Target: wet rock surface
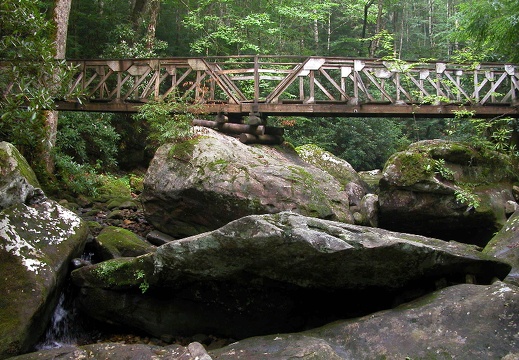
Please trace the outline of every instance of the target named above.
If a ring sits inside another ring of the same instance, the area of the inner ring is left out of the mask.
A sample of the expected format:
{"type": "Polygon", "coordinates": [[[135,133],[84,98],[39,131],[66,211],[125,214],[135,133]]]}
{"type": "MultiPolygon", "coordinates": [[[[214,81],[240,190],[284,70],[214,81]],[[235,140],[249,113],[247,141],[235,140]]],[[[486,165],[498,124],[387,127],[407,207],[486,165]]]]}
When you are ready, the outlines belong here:
{"type": "Polygon", "coordinates": [[[154,359],[177,360],[212,360],[200,343],[192,343],[184,347],[179,345],[158,346],[141,344],[101,343],[95,344],[80,346],[67,346],[62,348],[43,351],[24,355],[13,358],[19,360],[36,360],[55,359],[72,360],[92,358],[95,359],[109,359],[113,360],[134,359],[154,359]]]}

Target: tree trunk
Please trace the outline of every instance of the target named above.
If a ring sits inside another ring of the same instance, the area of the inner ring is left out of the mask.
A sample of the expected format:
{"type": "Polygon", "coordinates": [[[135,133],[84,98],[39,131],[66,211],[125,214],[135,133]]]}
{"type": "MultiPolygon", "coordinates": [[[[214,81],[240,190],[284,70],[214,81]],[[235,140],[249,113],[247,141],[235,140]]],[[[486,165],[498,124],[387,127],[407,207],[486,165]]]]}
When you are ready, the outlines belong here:
{"type": "MultiPolygon", "coordinates": [[[[71,4],[72,0],[56,0],[53,17],[56,26],[55,39],[55,58],[60,60],[65,59],[66,53],[66,46],[68,26],[71,4]]],[[[52,152],[56,142],[56,138],[58,122],[58,111],[48,111],[45,113],[46,123],[46,132],[43,157],[46,169],[49,174],[54,173],[54,164],[52,152]]]]}
{"type": "Polygon", "coordinates": [[[433,15],[434,7],[433,2],[432,0],[428,0],[429,15],[428,18],[428,31],[429,41],[431,48],[434,47],[433,28],[433,15]]]}
{"type": "Polygon", "coordinates": [[[152,50],[154,46],[155,42],[156,27],[157,27],[159,11],[160,11],[160,0],[151,0],[149,7],[149,11],[150,17],[149,22],[147,27],[146,42],[146,46],[148,50],[152,50]]]}
{"type": "MultiPolygon", "coordinates": [[[[375,0],[370,0],[365,4],[364,9],[364,14],[363,23],[362,34],[361,38],[366,40],[367,29],[368,15],[369,9],[373,4],[375,0]]],[[[374,52],[373,49],[373,41],[369,46],[368,52],[370,55],[374,52]]],[[[359,55],[363,55],[360,52],[362,51],[359,51],[359,55]]]]}
{"type": "Polygon", "coordinates": [[[316,53],[318,53],[319,49],[319,25],[317,17],[317,10],[313,10],[313,12],[316,16],[315,20],[314,18],[313,26],[314,44],[316,53]]]}
{"type": "Polygon", "coordinates": [[[139,27],[140,29],[139,23],[146,6],[147,2],[147,0],[136,0],[133,6],[131,13],[131,20],[133,31],[134,29],[135,34],[139,34],[139,27]]]}

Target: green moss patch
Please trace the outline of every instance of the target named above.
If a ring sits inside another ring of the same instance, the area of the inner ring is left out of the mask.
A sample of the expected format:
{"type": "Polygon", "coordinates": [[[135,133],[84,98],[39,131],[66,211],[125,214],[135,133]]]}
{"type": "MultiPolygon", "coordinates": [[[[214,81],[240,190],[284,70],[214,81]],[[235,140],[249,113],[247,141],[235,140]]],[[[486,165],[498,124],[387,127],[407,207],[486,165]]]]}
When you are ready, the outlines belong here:
{"type": "Polygon", "coordinates": [[[154,251],[155,247],[128,230],[122,228],[111,226],[103,229],[96,239],[96,244],[100,251],[103,258],[106,259],[121,257],[133,257],[145,254],[154,251]]]}
{"type": "Polygon", "coordinates": [[[168,154],[170,158],[185,162],[189,162],[192,158],[192,155],[195,148],[199,141],[198,137],[190,139],[184,141],[172,144],[168,154]]]}

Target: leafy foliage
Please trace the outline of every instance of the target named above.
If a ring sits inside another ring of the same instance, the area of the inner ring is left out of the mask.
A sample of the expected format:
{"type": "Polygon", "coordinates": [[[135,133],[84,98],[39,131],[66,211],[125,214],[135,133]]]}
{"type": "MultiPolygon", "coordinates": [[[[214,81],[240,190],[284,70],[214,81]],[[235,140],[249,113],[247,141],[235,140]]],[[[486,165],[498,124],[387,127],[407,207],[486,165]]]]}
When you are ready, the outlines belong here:
{"type": "Polygon", "coordinates": [[[491,119],[482,119],[474,118],[472,113],[463,111],[456,112],[456,117],[448,121],[448,138],[455,140],[468,142],[477,147],[493,150],[510,155],[515,158],[519,158],[519,153],[517,149],[517,145],[519,130],[519,123],[518,119],[506,117],[502,117],[491,119]]]}
{"type": "Polygon", "coordinates": [[[294,118],[290,120],[281,120],[279,124],[287,128],[285,136],[287,141],[291,142],[295,147],[310,143],[318,146],[349,162],[357,171],[364,170],[370,170],[382,167],[390,155],[399,150],[409,143],[403,135],[402,125],[395,120],[385,119],[345,118],[326,119],[320,118],[311,119],[303,118],[294,118]]]}
{"type": "Polygon", "coordinates": [[[459,16],[460,24],[457,35],[459,39],[473,45],[478,49],[486,52],[488,56],[488,60],[502,60],[506,61],[519,62],[518,40],[519,28],[519,2],[515,0],[476,0],[464,2],[460,5],[460,12],[459,16]]]}
{"type": "Polygon", "coordinates": [[[62,154],[57,154],[55,158],[57,183],[47,190],[52,193],[66,192],[76,195],[83,195],[94,196],[98,195],[98,190],[101,186],[102,182],[94,168],[88,164],[79,164],[70,156],[62,154]]]}
{"type": "Polygon", "coordinates": [[[117,144],[120,136],[111,125],[112,114],[74,113],[64,113],[60,119],[56,147],[56,152],[70,156],[73,160],[80,164],[88,164],[93,166],[98,169],[105,169],[110,168],[116,165],[116,156],[118,151],[117,144]]]}
{"type": "Polygon", "coordinates": [[[194,114],[198,106],[190,104],[187,99],[179,97],[173,93],[164,99],[161,98],[151,101],[140,107],[136,118],[148,122],[149,126],[149,133],[148,138],[151,142],[151,146],[156,147],[168,142],[174,142],[191,138],[193,134],[191,122],[194,118],[194,114]]]}
{"type": "Polygon", "coordinates": [[[53,99],[64,92],[60,85],[66,83],[65,79],[67,75],[65,63],[54,60],[53,44],[50,37],[53,27],[51,22],[47,20],[44,11],[38,7],[39,3],[31,0],[5,0],[0,3],[0,59],[3,63],[0,69],[0,86],[3,95],[0,99],[0,135],[3,140],[7,140],[14,144],[32,164],[36,162],[45,147],[44,141],[46,132],[43,110],[53,108],[53,99]]]}
{"type": "Polygon", "coordinates": [[[157,57],[168,45],[163,41],[154,41],[154,48],[148,48],[146,38],[144,37],[139,38],[138,34],[133,30],[129,24],[118,24],[110,33],[110,37],[111,41],[107,43],[103,50],[102,55],[103,58],[144,58],[157,57]]]}

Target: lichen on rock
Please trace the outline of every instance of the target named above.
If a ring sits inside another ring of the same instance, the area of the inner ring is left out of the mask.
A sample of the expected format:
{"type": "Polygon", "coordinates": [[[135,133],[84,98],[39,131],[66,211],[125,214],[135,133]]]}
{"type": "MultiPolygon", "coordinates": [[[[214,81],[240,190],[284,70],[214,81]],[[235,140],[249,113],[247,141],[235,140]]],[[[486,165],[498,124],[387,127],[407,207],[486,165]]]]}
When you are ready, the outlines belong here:
{"type": "Polygon", "coordinates": [[[57,294],[65,279],[70,261],[82,253],[87,238],[88,228],[75,214],[49,199],[32,206],[18,203],[0,212],[0,287],[3,291],[0,302],[0,358],[11,356],[28,350],[39,338],[43,333],[57,299],[57,294]]]}
{"type": "Polygon", "coordinates": [[[185,237],[212,230],[241,217],[253,214],[275,213],[281,211],[294,211],[302,214],[352,223],[354,218],[349,210],[350,199],[341,182],[325,171],[302,160],[295,151],[283,147],[257,146],[248,146],[231,137],[209,129],[199,130],[201,135],[184,143],[167,144],[158,149],[145,177],[144,190],[141,197],[148,221],[161,231],[175,237],[185,237]]]}

